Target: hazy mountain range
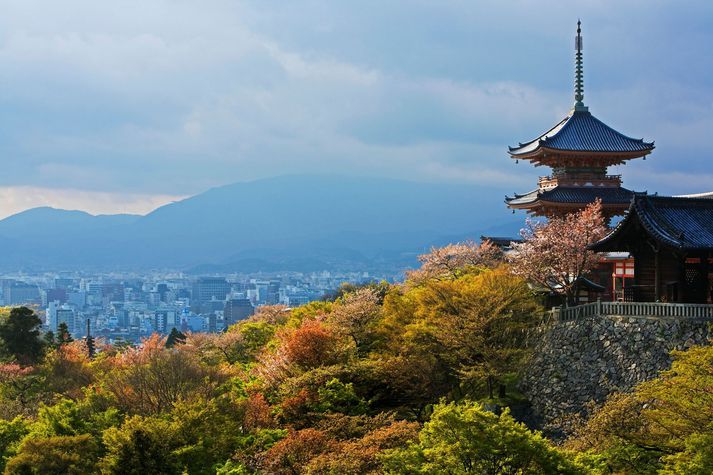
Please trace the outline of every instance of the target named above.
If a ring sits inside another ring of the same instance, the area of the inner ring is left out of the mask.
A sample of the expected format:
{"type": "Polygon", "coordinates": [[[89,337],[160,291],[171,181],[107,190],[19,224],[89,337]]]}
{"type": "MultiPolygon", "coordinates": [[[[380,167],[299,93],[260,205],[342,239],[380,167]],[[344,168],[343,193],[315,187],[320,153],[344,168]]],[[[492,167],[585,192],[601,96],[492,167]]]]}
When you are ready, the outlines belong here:
{"type": "Polygon", "coordinates": [[[431,246],[470,238],[477,239],[482,234],[515,236],[523,221],[522,215],[511,215],[503,203],[502,191],[476,186],[444,184],[429,184],[373,178],[351,178],[336,176],[288,176],[218,187],[184,200],[163,206],[146,215],[92,215],[79,211],[69,211],[44,207],[27,210],[0,221],[0,270],[68,270],[72,269],[121,270],[157,268],[209,272],[342,269],[369,270],[396,269],[415,264],[415,256],[431,246]]]}

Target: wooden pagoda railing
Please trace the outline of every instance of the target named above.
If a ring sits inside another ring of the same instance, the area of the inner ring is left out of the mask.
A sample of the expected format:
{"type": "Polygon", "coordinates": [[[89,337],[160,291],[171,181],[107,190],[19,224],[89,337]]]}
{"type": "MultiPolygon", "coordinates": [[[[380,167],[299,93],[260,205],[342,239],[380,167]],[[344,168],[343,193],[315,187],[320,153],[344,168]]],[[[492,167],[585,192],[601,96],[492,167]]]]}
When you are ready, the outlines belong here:
{"type": "Polygon", "coordinates": [[[650,302],[597,302],[571,307],[552,308],[552,316],[559,321],[570,321],[593,317],[618,316],[629,317],[668,318],[703,320],[713,320],[713,305],[707,304],[656,303],[650,302]]]}
{"type": "Polygon", "coordinates": [[[570,185],[577,182],[580,186],[587,182],[604,184],[607,186],[621,186],[621,175],[609,175],[587,174],[578,174],[575,176],[541,176],[538,180],[538,185],[540,189],[551,188],[560,185],[570,185]]]}

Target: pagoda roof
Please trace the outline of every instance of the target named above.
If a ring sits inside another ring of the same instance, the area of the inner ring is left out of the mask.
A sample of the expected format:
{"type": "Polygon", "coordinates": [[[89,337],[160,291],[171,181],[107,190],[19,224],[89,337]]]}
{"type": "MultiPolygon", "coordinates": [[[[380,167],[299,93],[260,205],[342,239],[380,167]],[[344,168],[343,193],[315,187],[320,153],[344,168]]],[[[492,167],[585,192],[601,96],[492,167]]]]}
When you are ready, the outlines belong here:
{"type": "Polygon", "coordinates": [[[512,207],[522,207],[539,202],[560,203],[566,204],[591,203],[597,199],[601,199],[603,205],[625,205],[631,202],[634,192],[625,188],[619,187],[570,187],[558,186],[552,189],[543,191],[538,189],[522,195],[516,194],[512,197],[506,197],[506,203],[512,207]]]}
{"type": "Polygon", "coordinates": [[[610,234],[590,247],[594,250],[599,251],[620,250],[621,244],[630,240],[626,238],[630,231],[636,232],[636,223],[640,223],[641,227],[652,239],[664,245],[683,250],[713,250],[713,200],[706,198],[674,197],[664,197],[642,193],[635,193],[629,209],[625,217],[610,234]]]}
{"type": "Polygon", "coordinates": [[[520,144],[516,147],[509,147],[509,153],[514,157],[533,154],[542,149],[565,151],[597,153],[639,153],[645,155],[654,149],[654,142],[645,142],[641,139],[635,139],[627,136],[611,128],[595,117],[585,108],[575,108],[565,118],[552,128],[530,142],[520,144]]]}

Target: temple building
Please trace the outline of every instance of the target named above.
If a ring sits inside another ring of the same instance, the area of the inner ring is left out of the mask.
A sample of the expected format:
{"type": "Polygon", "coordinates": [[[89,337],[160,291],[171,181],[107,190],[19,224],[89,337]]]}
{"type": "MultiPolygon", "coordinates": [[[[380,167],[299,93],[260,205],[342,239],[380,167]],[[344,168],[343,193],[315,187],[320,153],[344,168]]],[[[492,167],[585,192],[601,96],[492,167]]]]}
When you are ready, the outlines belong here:
{"type": "Polygon", "coordinates": [[[693,197],[667,197],[636,193],[625,217],[609,235],[590,248],[597,252],[628,252],[634,257],[633,283],[628,288],[623,301],[711,304],[713,300],[713,198],[713,194],[703,194],[693,197]]]}
{"type": "Polygon", "coordinates": [[[625,213],[633,197],[633,192],[622,186],[621,175],[607,175],[608,167],[624,164],[627,160],[644,157],[653,151],[655,143],[629,137],[608,126],[592,115],[584,104],[584,85],[583,78],[581,22],[578,22],[576,41],[575,94],[574,107],[566,117],[553,127],[533,140],[508,149],[510,156],[517,161],[528,160],[536,166],[546,166],[552,169],[551,176],[540,177],[537,189],[527,193],[506,197],[507,206],[512,209],[521,209],[537,216],[559,216],[579,210],[599,198],[602,202],[603,212],[607,218],[625,213]]]}

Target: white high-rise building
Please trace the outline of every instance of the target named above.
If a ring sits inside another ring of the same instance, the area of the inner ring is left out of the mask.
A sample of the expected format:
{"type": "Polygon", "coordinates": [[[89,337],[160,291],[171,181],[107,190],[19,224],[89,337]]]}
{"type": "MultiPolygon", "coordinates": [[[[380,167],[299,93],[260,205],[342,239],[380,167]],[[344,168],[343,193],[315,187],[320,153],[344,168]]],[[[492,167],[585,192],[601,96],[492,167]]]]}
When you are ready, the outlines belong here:
{"type": "Polygon", "coordinates": [[[51,331],[56,332],[58,327],[62,323],[66,323],[70,333],[75,333],[75,323],[76,317],[74,309],[66,304],[60,305],[59,301],[49,302],[46,314],[47,324],[51,331]]]}

